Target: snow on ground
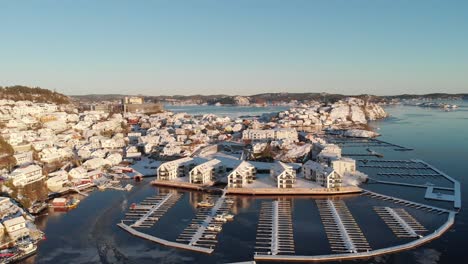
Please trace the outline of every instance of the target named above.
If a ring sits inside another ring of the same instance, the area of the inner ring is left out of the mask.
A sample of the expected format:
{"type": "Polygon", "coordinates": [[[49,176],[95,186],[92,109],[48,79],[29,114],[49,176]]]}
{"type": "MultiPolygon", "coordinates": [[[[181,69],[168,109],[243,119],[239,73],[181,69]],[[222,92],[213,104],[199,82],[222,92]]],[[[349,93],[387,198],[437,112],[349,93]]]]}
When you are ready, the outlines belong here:
{"type": "Polygon", "coordinates": [[[164,162],[155,160],[142,156],[141,160],[136,160],[134,164],[133,164],[129,166],[139,173],[134,173],[137,174],[141,174],[144,176],[155,176],[156,174],[156,169],[164,162]]]}

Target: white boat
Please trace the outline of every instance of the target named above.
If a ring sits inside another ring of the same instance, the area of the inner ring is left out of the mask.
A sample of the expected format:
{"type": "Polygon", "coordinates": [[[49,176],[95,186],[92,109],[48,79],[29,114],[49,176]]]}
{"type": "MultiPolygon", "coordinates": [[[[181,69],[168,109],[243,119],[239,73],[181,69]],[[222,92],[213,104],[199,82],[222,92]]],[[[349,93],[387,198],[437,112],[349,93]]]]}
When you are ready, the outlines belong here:
{"type": "Polygon", "coordinates": [[[213,207],[214,205],[215,204],[209,201],[203,201],[196,204],[198,205],[196,206],[201,207],[213,207]]]}
{"type": "Polygon", "coordinates": [[[225,222],[228,220],[222,215],[218,215],[214,217],[214,220],[217,221],[221,222],[225,222]]]}
{"type": "Polygon", "coordinates": [[[210,234],[206,234],[208,235],[204,235],[204,238],[209,239],[216,239],[216,235],[210,234]]]}
{"type": "Polygon", "coordinates": [[[207,228],[207,230],[212,231],[219,232],[223,229],[222,228],[220,225],[216,225],[212,224],[213,225],[209,225],[207,228]]]}
{"type": "Polygon", "coordinates": [[[232,221],[234,217],[234,216],[233,214],[223,213],[222,215],[224,218],[225,219],[229,221],[232,221]]]}

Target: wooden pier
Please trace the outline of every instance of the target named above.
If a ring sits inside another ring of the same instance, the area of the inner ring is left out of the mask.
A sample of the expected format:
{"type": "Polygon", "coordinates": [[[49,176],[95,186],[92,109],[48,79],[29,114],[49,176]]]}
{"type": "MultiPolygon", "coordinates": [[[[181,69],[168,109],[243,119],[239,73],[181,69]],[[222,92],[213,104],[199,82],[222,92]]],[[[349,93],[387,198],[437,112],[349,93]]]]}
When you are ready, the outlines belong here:
{"type": "Polygon", "coordinates": [[[295,254],[293,232],[290,201],[274,201],[272,202],[262,202],[257,230],[257,236],[255,249],[256,253],[273,255],[288,254],[295,254]]]}
{"type": "Polygon", "coordinates": [[[354,218],[344,202],[341,200],[315,200],[319,209],[320,214],[332,251],[343,253],[355,253],[372,250],[361,230],[355,221],[354,218]]]}

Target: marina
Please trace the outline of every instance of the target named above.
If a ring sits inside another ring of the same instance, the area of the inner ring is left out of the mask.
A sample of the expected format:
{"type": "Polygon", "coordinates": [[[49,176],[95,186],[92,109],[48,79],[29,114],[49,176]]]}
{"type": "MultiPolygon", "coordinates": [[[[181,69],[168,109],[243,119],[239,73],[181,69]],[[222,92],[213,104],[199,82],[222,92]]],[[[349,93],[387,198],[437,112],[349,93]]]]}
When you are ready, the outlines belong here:
{"type": "Polygon", "coordinates": [[[262,202],[259,218],[257,230],[256,244],[255,248],[256,254],[280,255],[287,254],[295,254],[291,209],[291,205],[290,201],[286,201],[278,200],[279,201],[267,202],[262,202]]]}
{"type": "Polygon", "coordinates": [[[376,212],[384,221],[397,237],[422,237],[422,233],[428,231],[422,225],[403,208],[379,207],[373,207],[376,212]]]}
{"type": "Polygon", "coordinates": [[[372,180],[379,183],[393,185],[398,185],[416,187],[422,187],[426,188],[425,198],[428,199],[448,202],[452,202],[455,209],[461,209],[461,198],[460,183],[440,170],[421,160],[359,160],[359,167],[365,169],[370,169],[369,174],[372,180]],[[381,178],[397,178],[399,182],[384,180],[381,178]],[[443,193],[439,192],[435,193],[434,190],[440,190],[451,191],[451,194],[443,193]],[[431,183],[427,181],[431,179],[431,183]]]}
{"type": "Polygon", "coordinates": [[[228,221],[232,220],[233,216],[230,211],[234,201],[226,197],[226,193],[224,191],[221,196],[214,195],[210,195],[207,200],[198,203],[199,208],[195,218],[193,218],[191,222],[179,236],[176,240],[177,242],[187,244],[190,246],[194,246],[212,249],[216,246],[217,240],[216,240],[218,233],[222,231],[222,225],[228,221]]]}
{"type": "Polygon", "coordinates": [[[344,202],[340,200],[331,200],[317,200],[316,201],[324,227],[326,231],[332,251],[339,253],[355,253],[372,250],[360,228],[357,224],[348,208],[344,202]]]}
{"type": "Polygon", "coordinates": [[[381,140],[373,138],[357,138],[347,137],[345,138],[329,136],[327,139],[329,142],[335,144],[348,147],[366,147],[364,148],[373,147],[383,147],[392,148],[393,150],[400,151],[409,151],[413,150],[412,148],[408,148],[400,145],[395,144],[381,140]]]}
{"type": "Polygon", "coordinates": [[[130,208],[129,207],[129,212],[125,214],[125,218],[121,221],[124,223],[130,223],[129,226],[133,228],[148,228],[154,225],[177,201],[181,198],[182,194],[174,192],[171,192],[167,194],[160,194],[153,197],[149,197],[144,200],[139,204],[132,204],[130,208]]]}

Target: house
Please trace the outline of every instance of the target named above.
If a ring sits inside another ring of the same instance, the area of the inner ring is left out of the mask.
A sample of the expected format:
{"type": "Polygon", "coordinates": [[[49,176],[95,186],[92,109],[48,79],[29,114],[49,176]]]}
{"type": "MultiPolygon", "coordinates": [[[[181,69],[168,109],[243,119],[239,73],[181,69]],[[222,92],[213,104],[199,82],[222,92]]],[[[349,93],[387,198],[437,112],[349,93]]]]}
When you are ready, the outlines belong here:
{"type": "Polygon", "coordinates": [[[136,146],[128,146],[126,149],[126,158],[139,159],[141,158],[141,152],[139,152],[136,146]]]}
{"type": "Polygon", "coordinates": [[[87,174],[87,178],[92,179],[90,180],[95,180],[100,178],[104,175],[103,174],[102,170],[98,169],[92,171],[89,171],[87,174]]]}
{"type": "Polygon", "coordinates": [[[19,216],[5,221],[3,223],[5,230],[13,241],[15,241],[19,239],[24,237],[29,236],[29,230],[26,226],[26,221],[23,216],[19,216]]]}
{"type": "Polygon", "coordinates": [[[183,177],[188,176],[190,171],[195,167],[195,162],[192,158],[188,157],[184,157],[186,158],[183,158],[167,162],[164,163],[159,166],[156,172],[157,172],[157,178],[160,180],[173,180],[179,177],[183,177]]]}
{"type": "Polygon", "coordinates": [[[54,147],[49,147],[51,148],[44,148],[39,154],[40,160],[45,163],[48,163],[60,160],[62,157],[58,150],[54,147]]]}
{"type": "Polygon", "coordinates": [[[81,167],[77,167],[70,170],[68,174],[73,179],[81,179],[87,177],[87,170],[83,167],[79,166],[81,167]]]}
{"type": "Polygon", "coordinates": [[[110,165],[109,161],[108,161],[103,158],[94,158],[88,160],[82,164],[83,167],[88,170],[94,170],[102,167],[108,165],[110,165]]]}
{"type": "Polygon", "coordinates": [[[168,144],[163,148],[162,155],[165,156],[169,157],[172,156],[178,156],[181,154],[182,150],[183,149],[179,146],[175,144],[168,144]]]}
{"type": "Polygon", "coordinates": [[[256,171],[255,167],[251,164],[249,162],[243,161],[228,175],[228,187],[233,188],[240,188],[244,186],[248,183],[252,183],[254,179],[256,171]]]}
{"type": "Polygon", "coordinates": [[[33,162],[33,152],[31,151],[24,151],[26,152],[21,152],[14,155],[15,160],[16,158],[17,165],[21,165],[28,164],[33,162]]]}
{"type": "Polygon", "coordinates": [[[293,184],[295,184],[296,180],[296,173],[292,166],[286,164],[280,161],[276,161],[270,170],[270,174],[273,179],[277,182],[277,188],[293,188],[293,184]]]}
{"type": "Polygon", "coordinates": [[[343,158],[333,160],[330,162],[330,166],[339,174],[344,176],[347,173],[352,173],[356,172],[356,161],[353,159],[349,158],[345,158],[341,157],[343,158]]]}
{"type": "Polygon", "coordinates": [[[65,185],[69,183],[68,174],[67,172],[63,170],[59,170],[48,175],[49,177],[46,182],[47,188],[52,192],[58,192],[62,190],[64,186],[65,185]]]}
{"type": "Polygon", "coordinates": [[[221,161],[217,159],[213,159],[211,160],[194,167],[190,172],[190,181],[191,183],[200,184],[206,184],[211,182],[215,180],[217,176],[218,176],[224,172],[225,172],[225,169],[221,161]]]}
{"type": "Polygon", "coordinates": [[[303,177],[306,179],[316,182],[321,186],[328,188],[333,188],[340,187],[342,182],[342,176],[332,168],[320,163],[310,160],[303,165],[302,169],[303,177]]]}
{"type": "Polygon", "coordinates": [[[22,187],[28,184],[44,179],[44,175],[42,173],[42,169],[40,166],[36,165],[28,165],[28,166],[16,169],[8,177],[12,180],[12,184],[15,186],[20,186],[22,187]]]}
{"type": "Polygon", "coordinates": [[[106,162],[107,160],[112,166],[115,165],[120,164],[118,163],[122,162],[122,155],[118,153],[111,153],[113,154],[109,154],[106,158],[106,162]]]}
{"type": "Polygon", "coordinates": [[[10,133],[7,141],[10,145],[14,146],[18,145],[23,142],[24,134],[20,132],[16,132],[14,133],[10,133]]]}
{"type": "Polygon", "coordinates": [[[320,151],[316,157],[317,162],[322,162],[328,164],[333,160],[336,160],[341,158],[342,151],[340,147],[334,144],[325,144],[321,146],[321,150],[320,151]]]}
{"type": "Polygon", "coordinates": [[[298,139],[298,134],[296,130],[294,129],[287,128],[287,129],[247,129],[243,131],[242,135],[242,139],[245,140],[288,140],[297,141],[298,139]]]}

